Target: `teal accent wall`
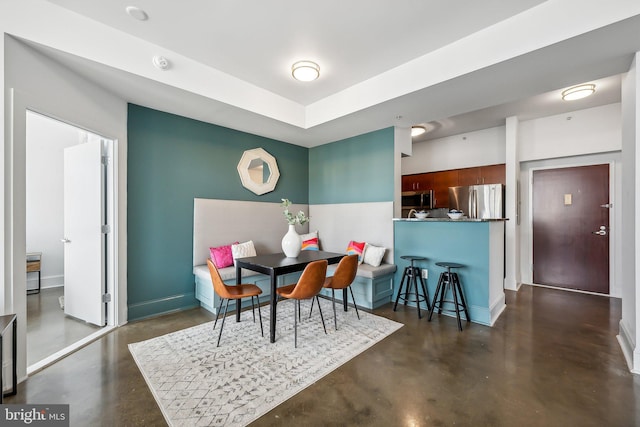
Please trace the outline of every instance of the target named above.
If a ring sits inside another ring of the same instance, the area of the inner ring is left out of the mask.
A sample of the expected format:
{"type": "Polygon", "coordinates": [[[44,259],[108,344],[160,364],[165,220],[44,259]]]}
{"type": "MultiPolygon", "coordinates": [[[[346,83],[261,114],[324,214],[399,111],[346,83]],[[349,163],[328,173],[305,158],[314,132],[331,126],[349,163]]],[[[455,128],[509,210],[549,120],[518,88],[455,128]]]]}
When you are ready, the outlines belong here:
{"type": "Polygon", "coordinates": [[[127,220],[128,318],[132,320],[199,305],[194,296],[194,277],[192,273],[193,233],[193,198],[205,198],[251,201],[278,202],[285,197],[296,203],[308,204],[309,174],[309,149],[131,104],[128,109],[127,196],[127,220]],[[236,168],[244,150],[262,147],[275,157],[281,174],[276,188],[273,192],[258,196],[242,187],[236,168]]]}
{"type": "Polygon", "coordinates": [[[309,149],[309,204],[353,203],[390,201],[394,201],[394,128],[388,128],[365,134],[309,149]]]}
{"type": "MultiPolygon", "coordinates": [[[[454,270],[459,276],[472,321],[489,326],[491,322],[489,294],[489,268],[490,264],[489,239],[490,222],[436,221],[394,221],[394,261],[398,268],[394,280],[393,302],[395,300],[405,267],[409,266],[410,262],[399,257],[409,255],[427,257],[426,261],[415,262],[415,266],[428,269],[427,287],[430,301],[432,301],[440,274],[446,270],[434,264],[440,261],[453,262],[463,264],[464,268],[454,270]]],[[[427,310],[426,304],[421,303],[421,308],[427,310]]],[[[500,253],[493,256],[504,256],[500,253]]],[[[452,299],[450,293],[447,299],[452,299]]],[[[415,302],[408,305],[415,306],[415,302]]]]}

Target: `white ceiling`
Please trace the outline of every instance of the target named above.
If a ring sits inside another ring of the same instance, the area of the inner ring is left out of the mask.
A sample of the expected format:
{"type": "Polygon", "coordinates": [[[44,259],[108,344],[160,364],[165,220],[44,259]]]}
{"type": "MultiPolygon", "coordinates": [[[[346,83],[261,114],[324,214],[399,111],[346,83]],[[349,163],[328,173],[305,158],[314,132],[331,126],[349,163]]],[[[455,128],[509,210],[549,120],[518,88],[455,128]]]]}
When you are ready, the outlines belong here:
{"type": "Polygon", "coordinates": [[[435,129],[422,140],[501,125],[505,117],[516,115],[523,120],[620,101],[620,74],[628,70],[633,53],[640,50],[640,2],[624,0],[613,10],[599,0],[483,0],[402,0],[328,0],[321,2],[296,1],[150,0],[31,0],[48,6],[50,19],[59,16],[61,34],[69,27],[81,40],[69,41],[65,34],[54,37],[16,35],[30,45],[123,97],[127,101],[260,135],[309,147],[391,126],[407,127],[421,123],[432,123],[435,129]],[[321,64],[321,79],[308,83],[296,82],[290,75],[291,64],[304,58],[321,64]],[[595,96],[573,103],[561,102],[557,93],[566,86],[591,81],[599,85],[595,96]],[[138,22],[124,12],[130,4],[145,9],[150,19],[138,22]],[[153,68],[151,60],[154,54],[164,55],[172,64],[164,73],[153,68]]]}

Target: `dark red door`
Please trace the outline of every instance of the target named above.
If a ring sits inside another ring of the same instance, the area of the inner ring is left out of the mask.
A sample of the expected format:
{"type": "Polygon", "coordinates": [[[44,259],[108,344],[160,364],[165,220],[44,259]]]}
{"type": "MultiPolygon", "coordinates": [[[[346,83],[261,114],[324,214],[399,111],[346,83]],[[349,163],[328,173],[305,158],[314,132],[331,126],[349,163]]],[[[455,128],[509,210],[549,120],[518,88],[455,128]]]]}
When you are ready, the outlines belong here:
{"type": "Polygon", "coordinates": [[[533,283],[581,290],[605,294],[609,294],[609,164],[533,171],[533,283]]]}

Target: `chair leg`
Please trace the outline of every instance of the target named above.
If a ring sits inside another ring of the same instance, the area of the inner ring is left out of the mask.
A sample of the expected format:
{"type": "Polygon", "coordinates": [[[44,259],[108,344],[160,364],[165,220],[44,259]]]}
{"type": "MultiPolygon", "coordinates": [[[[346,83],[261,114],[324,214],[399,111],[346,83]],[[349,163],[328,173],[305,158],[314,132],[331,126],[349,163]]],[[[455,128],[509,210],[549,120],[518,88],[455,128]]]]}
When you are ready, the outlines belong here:
{"type": "Polygon", "coordinates": [[[259,300],[257,305],[258,309],[259,317],[260,322],[261,332],[262,337],[264,337],[264,334],[262,321],[260,307],[259,300]]]}
{"type": "Polygon", "coordinates": [[[300,322],[301,318],[301,301],[299,300],[297,300],[298,319],[300,322]]]}
{"type": "Polygon", "coordinates": [[[355,299],[351,286],[349,286],[349,291],[350,291],[354,306],[358,318],[360,321],[359,311],[358,313],[357,305],[355,301],[355,299]]]}
{"type": "Polygon", "coordinates": [[[310,311],[309,318],[311,318],[312,314],[313,306],[315,301],[312,297],[312,301],[310,311]]]}
{"type": "Polygon", "coordinates": [[[332,302],[334,318],[334,325],[336,331],[337,329],[337,317],[336,313],[335,296],[335,289],[332,288],[332,302]]]}
{"type": "Polygon", "coordinates": [[[251,299],[252,309],[253,321],[255,324],[255,309],[254,302],[254,298],[252,295],[251,299]]]}
{"type": "Polygon", "coordinates": [[[320,303],[317,294],[315,297],[318,301],[318,309],[320,313],[320,315],[322,322],[325,334],[327,334],[326,326],[324,320],[322,312],[320,303]]]}
{"type": "Polygon", "coordinates": [[[227,313],[228,306],[229,302],[229,298],[228,300],[227,298],[225,306],[225,311],[224,315],[222,319],[221,329],[220,330],[218,339],[217,343],[217,347],[219,347],[219,345],[223,329],[225,320],[227,313]]]}
{"type": "Polygon", "coordinates": [[[219,307],[216,314],[216,317],[213,328],[215,331],[215,328],[217,324],[218,318],[223,306],[225,298],[221,298],[220,302],[220,306],[219,307]]]}
{"type": "Polygon", "coordinates": [[[294,300],[293,308],[294,310],[294,348],[297,348],[297,325],[296,306],[296,301],[294,300]]]}

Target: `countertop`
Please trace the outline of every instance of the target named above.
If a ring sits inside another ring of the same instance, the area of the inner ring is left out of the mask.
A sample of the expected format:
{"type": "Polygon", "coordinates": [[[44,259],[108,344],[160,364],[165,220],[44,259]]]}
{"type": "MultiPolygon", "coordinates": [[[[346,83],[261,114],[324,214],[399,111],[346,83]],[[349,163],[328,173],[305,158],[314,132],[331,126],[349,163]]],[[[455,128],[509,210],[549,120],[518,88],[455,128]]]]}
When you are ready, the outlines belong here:
{"type": "Polygon", "coordinates": [[[427,218],[423,219],[413,218],[393,218],[393,221],[416,222],[490,222],[507,221],[509,218],[484,219],[476,218],[469,218],[465,217],[458,219],[453,219],[446,217],[448,218],[427,218]]]}

